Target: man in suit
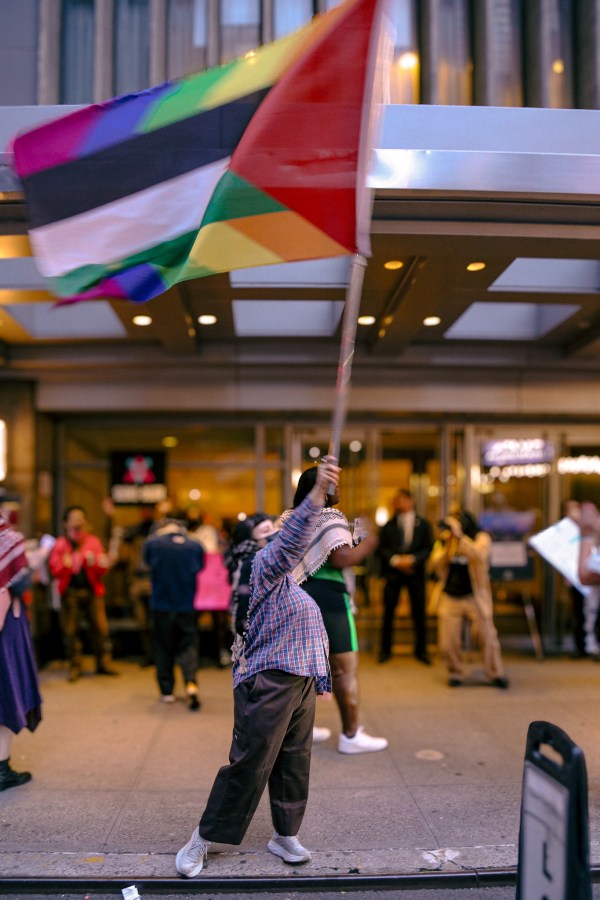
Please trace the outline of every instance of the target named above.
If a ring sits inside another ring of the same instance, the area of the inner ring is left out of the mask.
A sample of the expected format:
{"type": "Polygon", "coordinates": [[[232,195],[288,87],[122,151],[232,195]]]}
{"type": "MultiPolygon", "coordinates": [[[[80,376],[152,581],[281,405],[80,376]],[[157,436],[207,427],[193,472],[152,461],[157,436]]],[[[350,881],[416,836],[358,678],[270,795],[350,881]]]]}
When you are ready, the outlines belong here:
{"type": "Polygon", "coordinates": [[[381,530],[379,550],[382,566],[382,575],[385,579],[384,598],[384,611],[379,662],[386,662],[391,656],[394,615],[402,588],[406,587],[409,594],[414,631],[414,654],[416,659],[428,666],[431,662],[427,652],[425,602],[425,565],[433,546],[432,529],[428,521],[415,514],[413,497],[408,490],[400,489],[394,500],[395,514],[381,530]]]}

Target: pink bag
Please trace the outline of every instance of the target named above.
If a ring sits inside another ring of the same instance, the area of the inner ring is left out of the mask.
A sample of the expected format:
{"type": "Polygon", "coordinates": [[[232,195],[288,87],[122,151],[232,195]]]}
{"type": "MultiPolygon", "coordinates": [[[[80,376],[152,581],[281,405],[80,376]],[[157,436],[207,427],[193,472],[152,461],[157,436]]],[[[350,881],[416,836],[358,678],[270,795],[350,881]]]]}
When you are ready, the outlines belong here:
{"type": "Polygon", "coordinates": [[[224,563],[221,553],[205,553],[203,569],[197,575],[196,591],[194,599],[194,609],[199,610],[219,611],[228,609],[231,596],[231,585],[229,579],[229,573],[224,563]]]}

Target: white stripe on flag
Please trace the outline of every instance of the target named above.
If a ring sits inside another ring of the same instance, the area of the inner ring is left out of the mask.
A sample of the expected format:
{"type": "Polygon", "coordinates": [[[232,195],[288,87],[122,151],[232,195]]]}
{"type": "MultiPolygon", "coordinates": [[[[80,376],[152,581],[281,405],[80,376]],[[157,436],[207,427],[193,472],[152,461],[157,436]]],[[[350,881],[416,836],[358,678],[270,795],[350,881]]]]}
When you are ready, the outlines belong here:
{"type": "Polygon", "coordinates": [[[58,277],[86,265],[108,265],[199,228],[208,203],[217,183],[227,168],[230,157],[221,160],[92,210],[30,231],[30,239],[39,270],[45,277],[58,277]]]}

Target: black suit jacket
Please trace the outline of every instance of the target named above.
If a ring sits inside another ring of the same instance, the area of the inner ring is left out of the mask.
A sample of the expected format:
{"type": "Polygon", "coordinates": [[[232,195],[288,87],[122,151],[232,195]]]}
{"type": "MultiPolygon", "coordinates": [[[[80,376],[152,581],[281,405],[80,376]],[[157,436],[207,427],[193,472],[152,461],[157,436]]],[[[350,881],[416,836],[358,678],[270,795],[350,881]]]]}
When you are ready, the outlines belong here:
{"type": "Polygon", "coordinates": [[[404,549],[404,538],[402,530],[398,525],[396,516],[389,520],[380,531],[379,555],[381,560],[381,573],[384,578],[400,578],[407,575],[390,566],[389,562],[392,556],[399,554],[412,554],[415,558],[415,564],[411,574],[424,578],[426,562],[433,548],[433,536],[431,526],[427,520],[416,515],[412,539],[408,547],[404,549]]]}

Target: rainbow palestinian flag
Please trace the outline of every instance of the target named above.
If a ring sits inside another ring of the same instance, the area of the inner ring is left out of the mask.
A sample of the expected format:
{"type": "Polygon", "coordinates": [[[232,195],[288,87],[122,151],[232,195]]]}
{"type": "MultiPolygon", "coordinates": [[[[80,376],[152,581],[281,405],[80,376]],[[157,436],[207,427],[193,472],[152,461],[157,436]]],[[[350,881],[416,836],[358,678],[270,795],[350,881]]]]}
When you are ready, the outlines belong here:
{"type": "Polygon", "coordinates": [[[348,0],[305,27],[230,64],[82,109],[16,137],[14,144],[14,167],[25,189],[32,247],[40,272],[50,279],[50,288],[65,301],[116,297],[144,303],[178,282],[235,269],[354,253],[369,254],[370,211],[366,201],[367,135],[384,0],[348,0]]]}

